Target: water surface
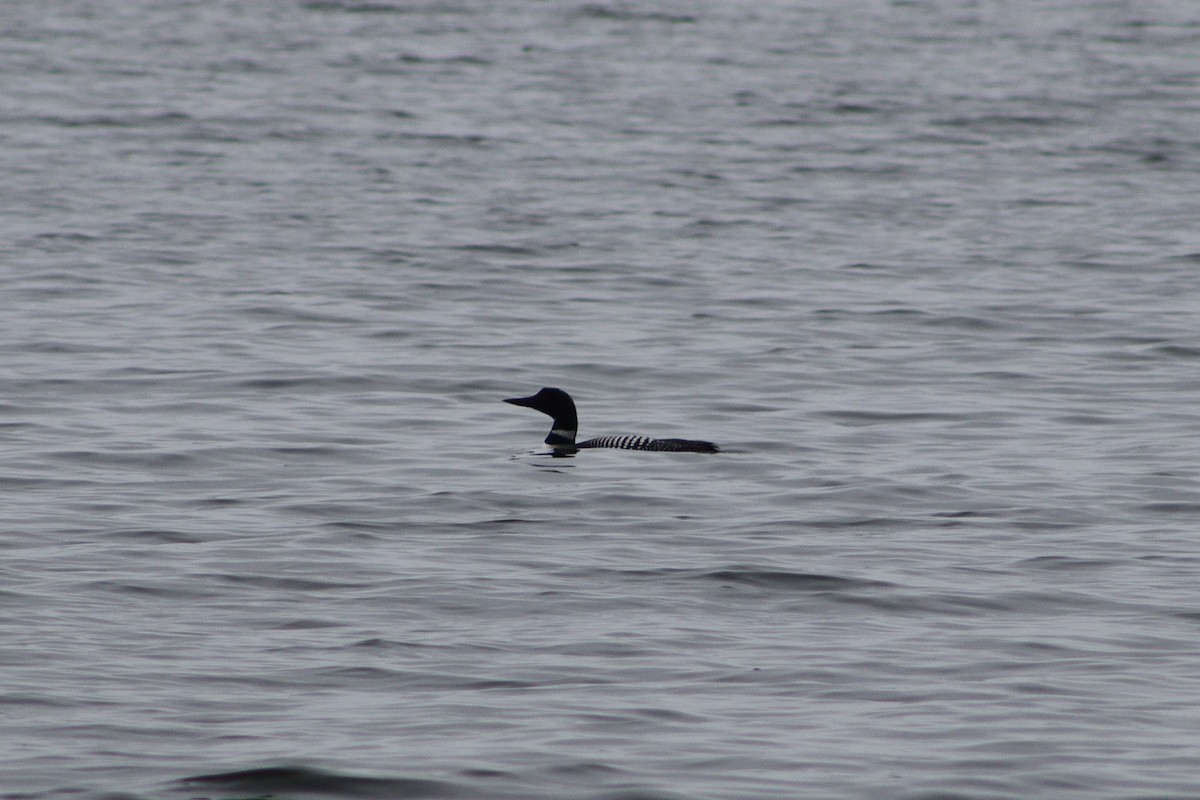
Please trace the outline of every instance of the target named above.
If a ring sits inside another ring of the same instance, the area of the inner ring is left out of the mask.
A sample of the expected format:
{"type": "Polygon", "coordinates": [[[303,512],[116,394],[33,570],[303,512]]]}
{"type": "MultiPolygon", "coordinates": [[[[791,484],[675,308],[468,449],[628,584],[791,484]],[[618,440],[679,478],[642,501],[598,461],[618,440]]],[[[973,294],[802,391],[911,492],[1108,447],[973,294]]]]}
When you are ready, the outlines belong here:
{"type": "Polygon", "coordinates": [[[0,798],[792,798],[1190,798],[1200,792],[1198,465],[1200,210],[1200,12],[1188,2],[967,6],[949,2],[751,3],[69,3],[9,3],[0,50],[0,234],[0,437],[3,441],[0,588],[0,798]],[[593,451],[558,460],[539,454],[549,419],[499,401],[557,385],[576,396],[583,436],[625,433],[715,439],[720,456],[593,451]]]}

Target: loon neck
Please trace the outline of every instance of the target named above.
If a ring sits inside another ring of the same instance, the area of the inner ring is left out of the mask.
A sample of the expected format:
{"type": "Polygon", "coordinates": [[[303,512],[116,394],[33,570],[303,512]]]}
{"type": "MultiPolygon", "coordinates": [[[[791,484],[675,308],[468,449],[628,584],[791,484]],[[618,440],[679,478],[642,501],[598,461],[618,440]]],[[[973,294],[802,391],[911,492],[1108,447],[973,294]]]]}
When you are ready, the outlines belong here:
{"type": "Polygon", "coordinates": [[[569,428],[561,426],[556,423],[544,441],[548,445],[555,448],[574,448],[575,443],[576,431],[573,427],[569,428]]]}

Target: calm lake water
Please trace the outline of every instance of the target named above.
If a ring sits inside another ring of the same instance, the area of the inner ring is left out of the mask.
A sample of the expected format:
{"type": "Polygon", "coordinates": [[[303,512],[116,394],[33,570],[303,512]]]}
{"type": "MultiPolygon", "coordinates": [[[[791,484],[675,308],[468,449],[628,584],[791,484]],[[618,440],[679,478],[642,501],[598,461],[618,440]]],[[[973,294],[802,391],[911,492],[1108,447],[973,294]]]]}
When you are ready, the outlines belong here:
{"type": "Polygon", "coordinates": [[[244,1],[36,2],[6,2],[0,41],[0,577],[0,797],[8,799],[475,798],[491,800],[760,800],[764,798],[1196,798],[1200,793],[1200,9],[1192,0],[1033,3],[852,0],[848,2],[244,1]],[[500,402],[549,385],[575,395],[582,437],[627,433],[717,440],[718,456],[594,450],[553,460],[541,451],[549,418],[500,402]]]}

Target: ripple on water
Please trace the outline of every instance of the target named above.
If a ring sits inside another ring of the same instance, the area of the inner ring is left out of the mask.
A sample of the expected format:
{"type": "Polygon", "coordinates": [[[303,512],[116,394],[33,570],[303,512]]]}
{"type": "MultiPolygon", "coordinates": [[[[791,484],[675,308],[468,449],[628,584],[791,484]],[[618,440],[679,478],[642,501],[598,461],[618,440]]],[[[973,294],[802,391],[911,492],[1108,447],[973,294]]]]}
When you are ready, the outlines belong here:
{"type": "Polygon", "coordinates": [[[449,781],[398,777],[380,778],[351,775],[300,766],[276,766],[237,771],[199,775],[183,779],[179,783],[186,788],[203,787],[227,792],[248,793],[258,796],[290,795],[296,793],[307,796],[314,793],[333,797],[406,798],[421,798],[462,797],[466,792],[467,786],[449,781]]]}

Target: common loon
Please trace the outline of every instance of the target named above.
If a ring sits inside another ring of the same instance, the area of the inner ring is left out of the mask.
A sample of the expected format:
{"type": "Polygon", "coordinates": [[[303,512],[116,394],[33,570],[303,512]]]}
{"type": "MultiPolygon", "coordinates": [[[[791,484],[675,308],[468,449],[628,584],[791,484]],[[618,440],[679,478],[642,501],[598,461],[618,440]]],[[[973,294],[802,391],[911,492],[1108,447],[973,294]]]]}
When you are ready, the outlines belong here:
{"type": "Polygon", "coordinates": [[[572,453],[582,448],[615,448],[633,450],[677,452],[712,453],[720,452],[717,445],[706,441],[670,438],[662,439],[631,435],[599,437],[576,443],[577,415],[573,400],[565,391],[555,388],[544,388],[531,397],[507,399],[503,402],[535,409],[552,417],[553,421],[550,433],[544,441],[553,448],[556,454],[572,453]]]}

